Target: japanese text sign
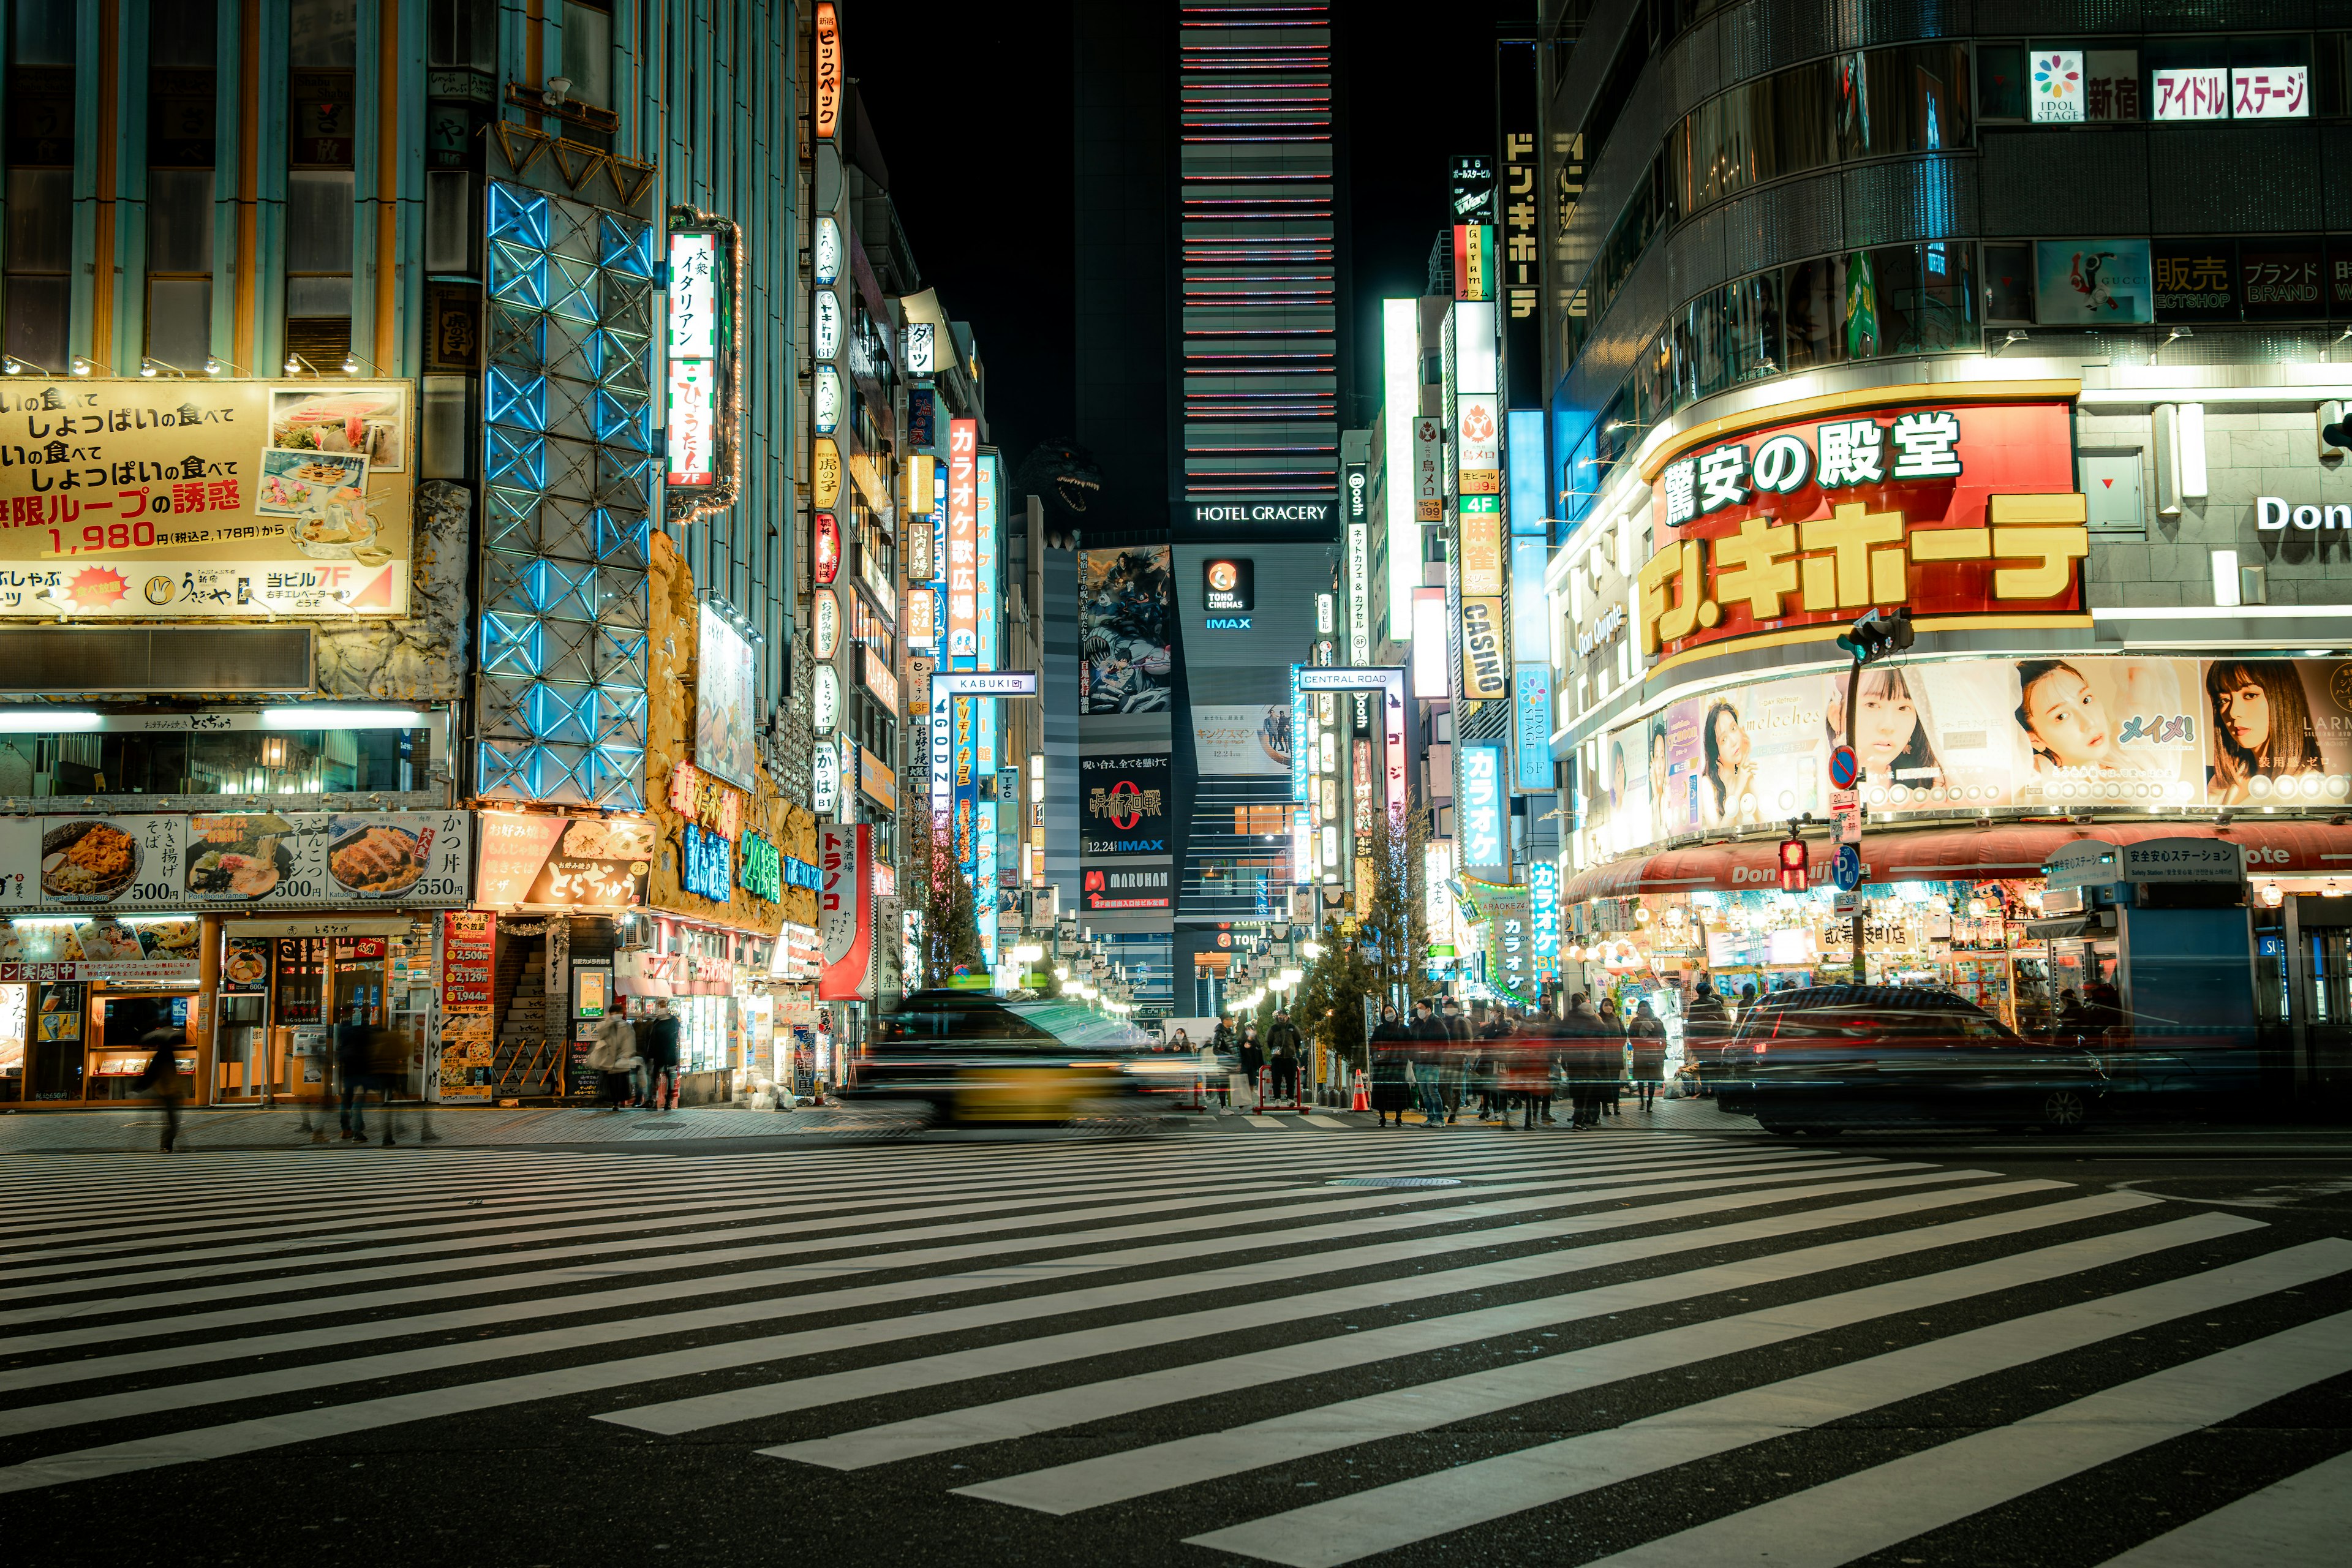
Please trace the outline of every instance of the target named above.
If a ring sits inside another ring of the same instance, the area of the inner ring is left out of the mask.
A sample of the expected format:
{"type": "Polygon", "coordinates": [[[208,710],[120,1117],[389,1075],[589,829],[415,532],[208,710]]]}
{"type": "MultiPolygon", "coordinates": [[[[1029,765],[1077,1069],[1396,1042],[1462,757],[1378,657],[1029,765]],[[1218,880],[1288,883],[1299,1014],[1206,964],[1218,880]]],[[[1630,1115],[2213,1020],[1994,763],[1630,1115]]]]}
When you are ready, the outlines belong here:
{"type": "Polygon", "coordinates": [[[68,378],[48,382],[24,377],[0,387],[0,616],[70,616],[116,620],[405,615],[408,605],[414,494],[410,384],[179,380],[68,378]]]}
{"type": "Polygon", "coordinates": [[[976,419],[950,420],[948,472],[948,528],[947,554],[949,657],[974,658],[978,650],[978,449],[976,419]]]}
{"type": "Polygon", "coordinates": [[[1640,572],[1638,630],[1644,657],[1668,656],[1768,631],[1850,621],[1864,608],[1910,604],[1919,617],[1990,614],[2077,616],[2082,605],[2078,562],[2088,554],[2085,499],[2074,489],[2068,405],[2057,402],[1839,411],[1824,416],[1712,438],[1698,447],[1672,453],[1655,477],[1655,533],[1665,542],[1640,572]]]}

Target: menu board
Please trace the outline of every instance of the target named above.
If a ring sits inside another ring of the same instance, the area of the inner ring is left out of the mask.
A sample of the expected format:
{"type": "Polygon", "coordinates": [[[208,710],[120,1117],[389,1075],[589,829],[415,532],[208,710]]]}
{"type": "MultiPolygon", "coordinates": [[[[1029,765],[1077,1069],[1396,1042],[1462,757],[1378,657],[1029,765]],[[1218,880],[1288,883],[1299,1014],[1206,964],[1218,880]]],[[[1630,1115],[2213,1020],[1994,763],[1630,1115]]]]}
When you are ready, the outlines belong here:
{"type": "Polygon", "coordinates": [[[425,908],[459,906],[468,901],[467,874],[472,856],[472,816],[457,811],[416,813],[248,813],[0,819],[0,910],[45,910],[69,912],[213,910],[227,912],[341,907],[364,903],[425,908]]]}
{"type": "Polygon", "coordinates": [[[493,1005],[494,976],[492,972],[496,915],[480,910],[454,910],[441,915],[441,969],[442,1002],[445,1009],[470,1011],[493,1005]]]}
{"type": "Polygon", "coordinates": [[[626,908],[643,904],[656,839],[652,824],[635,818],[572,817],[522,813],[482,812],[476,903],[487,907],[626,908]]]}
{"type": "Polygon", "coordinates": [[[403,616],[408,612],[413,535],[412,384],[263,380],[21,377],[0,393],[0,616],[74,616],[114,620],[403,616]]]}
{"type": "Polygon", "coordinates": [[[125,921],[103,914],[86,921],[37,920],[0,922],[0,982],[75,982],[104,980],[119,984],[194,984],[198,981],[200,921],[191,918],[125,921]]]}

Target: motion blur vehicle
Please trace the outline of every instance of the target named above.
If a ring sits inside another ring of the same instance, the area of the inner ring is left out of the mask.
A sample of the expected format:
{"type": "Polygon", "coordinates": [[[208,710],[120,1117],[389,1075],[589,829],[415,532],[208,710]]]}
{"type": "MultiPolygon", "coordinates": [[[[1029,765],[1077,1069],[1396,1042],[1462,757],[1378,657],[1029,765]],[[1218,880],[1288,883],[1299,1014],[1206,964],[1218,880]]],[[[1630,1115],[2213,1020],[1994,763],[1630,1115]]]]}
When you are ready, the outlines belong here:
{"type": "Polygon", "coordinates": [[[878,1019],[865,1053],[852,1064],[845,1100],[919,1102],[935,1126],[996,1122],[1059,1124],[1088,1112],[1133,1115],[1149,1109],[1152,1092],[1180,1093],[1191,1088],[1193,1061],[1150,1051],[1149,1038],[1132,1027],[1069,1003],[964,990],[937,989],[916,992],[878,1019]]]}
{"type": "Polygon", "coordinates": [[[1773,993],[1760,999],[1741,1020],[1727,1053],[1726,1078],[1739,1082],[1739,1101],[1768,1132],[1790,1133],[1925,1121],[2023,1124],[2052,1131],[2078,1128],[2092,1118],[2107,1094],[2107,1078],[2097,1058],[2073,1043],[2051,1044],[2024,1039],[1960,994],[1943,989],[1840,984],[1773,993]]]}

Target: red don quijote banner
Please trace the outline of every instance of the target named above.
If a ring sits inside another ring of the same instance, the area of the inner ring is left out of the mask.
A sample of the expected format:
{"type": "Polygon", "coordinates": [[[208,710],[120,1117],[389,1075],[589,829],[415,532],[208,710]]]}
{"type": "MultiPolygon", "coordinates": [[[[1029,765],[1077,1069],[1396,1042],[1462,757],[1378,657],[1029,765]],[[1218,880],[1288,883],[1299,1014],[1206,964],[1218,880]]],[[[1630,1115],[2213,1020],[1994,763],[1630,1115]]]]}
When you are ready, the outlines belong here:
{"type": "Polygon", "coordinates": [[[827,824],[820,826],[819,864],[819,934],[823,963],[818,989],[819,1000],[860,1000],[869,967],[872,941],[871,878],[868,825],[843,826],[827,824]]]}
{"type": "Polygon", "coordinates": [[[1967,387],[1952,387],[1930,402],[1889,401],[1824,408],[1803,419],[1712,431],[1664,449],[1652,479],[1654,552],[1639,574],[1638,632],[1643,655],[1663,659],[1717,644],[1792,631],[1823,637],[1871,608],[1909,605],[1919,621],[1967,616],[1980,625],[2064,624],[2084,615],[2079,562],[2088,554],[2085,499],[2074,489],[2070,403],[2063,397],[2033,402],[1971,401],[1967,387]]]}

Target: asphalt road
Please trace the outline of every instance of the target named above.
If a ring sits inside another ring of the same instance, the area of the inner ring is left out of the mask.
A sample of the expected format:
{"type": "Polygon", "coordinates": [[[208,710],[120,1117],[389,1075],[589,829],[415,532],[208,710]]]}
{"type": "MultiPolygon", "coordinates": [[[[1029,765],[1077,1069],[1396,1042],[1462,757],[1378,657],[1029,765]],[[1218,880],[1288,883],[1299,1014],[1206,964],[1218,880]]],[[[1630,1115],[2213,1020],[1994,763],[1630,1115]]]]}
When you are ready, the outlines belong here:
{"type": "Polygon", "coordinates": [[[2070,1138],[1880,1135],[1790,1142],[1704,1112],[1585,1132],[1326,1126],[1279,1117],[1144,1137],[697,1139],[684,1118],[659,1141],[355,1149],[197,1147],[189,1156],[22,1148],[0,1162],[0,1543],[24,1564],[1183,1563],[2041,1564],[2338,1563],[2352,1513],[2352,1135],[2334,1131],[2127,1127],[2070,1138]]]}

